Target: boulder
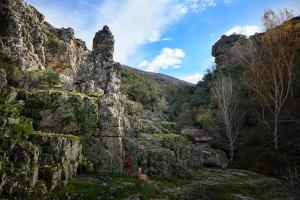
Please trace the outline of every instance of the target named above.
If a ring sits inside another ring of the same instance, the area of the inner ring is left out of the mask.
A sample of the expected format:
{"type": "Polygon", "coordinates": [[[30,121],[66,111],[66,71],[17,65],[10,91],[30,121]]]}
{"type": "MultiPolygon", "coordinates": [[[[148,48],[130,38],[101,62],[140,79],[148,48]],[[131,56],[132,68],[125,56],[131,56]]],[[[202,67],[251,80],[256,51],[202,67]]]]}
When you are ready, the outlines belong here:
{"type": "Polygon", "coordinates": [[[187,177],[191,177],[193,167],[202,167],[202,154],[196,150],[196,146],[189,141],[186,140],[183,136],[174,134],[143,134],[137,138],[124,138],[124,148],[126,156],[132,156],[133,158],[132,172],[136,171],[140,167],[142,168],[144,173],[151,177],[154,177],[170,179],[178,177],[186,178],[187,177]]]}
{"type": "Polygon", "coordinates": [[[0,156],[0,171],[1,176],[0,191],[4,196],[13,197],[24,198],[28,195],[35,193],[41,195],[45,194],[60,185],[64,185],[77,173],[77,169],[82,160],[82,146],[78,138],[57,134],[35,132],[28,136],[18,135],[8,129],[2,128],[0,131],[1,135],[0,140],[0,150],[5,153],[0,156]]]}
{"type": "Polygon", "coordinates": [[[202,149],[200,151],[203,156],[203,165],[205,166],[209,166],[225,168],[228,166],[228,160],[225,152],[221,151],[222,150],[208,149],[202,149]]]}

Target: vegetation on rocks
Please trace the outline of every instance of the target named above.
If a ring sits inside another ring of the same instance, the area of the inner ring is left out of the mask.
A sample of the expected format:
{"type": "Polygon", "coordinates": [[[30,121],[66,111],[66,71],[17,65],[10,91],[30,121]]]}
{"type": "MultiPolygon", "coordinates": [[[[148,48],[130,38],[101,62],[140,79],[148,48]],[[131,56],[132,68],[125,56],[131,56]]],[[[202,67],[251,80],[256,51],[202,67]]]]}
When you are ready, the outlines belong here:
{"type": "Polygon", "coordinates": [[[132,72],[124,68],[122,70],[122,83],[121,87],[123,91],[127,94],[130,100],[136,101],[141,103],[145,105],[150,105],[158,101],[160,97],[160,93],[161,91],[160,87],[157,83],[150,79],[139,75],[132,72]]]}
{"type": "Polygon", "coordinates": [[[0,20],[5,28],[0,30],[0,198],[12,199],[162,199],[298,199],[297,192],[299,165],[299,93],[299,60],[297,56],[299,51],[299,17],[280,23],[270,24],[277,16],[273,11],[267,11],[265,17],[268,27],[265,33],[257,34],[249,38],[239,35],[224,36],[212,47],[212,54],[215,58],[217,66],[209,71],[196,86],[162,74],[145,72],[122,65],[113,60],[115,38],[107,25],[97,32],[93,40],[93,49],[88,51],[83,41],[76,39],[72,28],[56,29],[46,22],[43,15],[22,0],[0,1],[0,20]],[[281,41],[282,48],[272,48],[281,41]],[[277,31],[285,33],[274,36],[277,31]],[[260,71],[262,66],[269,70],[260,71]],[[253,56],[253,48],[258,55],[253,56]],[[277,66],[273,61],[283,64],[277,66]],[[224,169],[228,167],[237,169],[224,169]],[[268,97],[262,96],[269,93],[268,97]]]}

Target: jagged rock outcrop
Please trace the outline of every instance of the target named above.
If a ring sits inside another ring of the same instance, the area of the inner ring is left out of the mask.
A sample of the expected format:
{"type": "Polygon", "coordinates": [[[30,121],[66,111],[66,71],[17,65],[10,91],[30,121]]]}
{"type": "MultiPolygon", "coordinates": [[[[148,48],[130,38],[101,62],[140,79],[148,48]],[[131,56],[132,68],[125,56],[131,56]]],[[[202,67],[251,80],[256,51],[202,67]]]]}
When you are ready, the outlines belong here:
{"type": "Polygon", "coordinates": [[[61,185],[65,185],[72,176],[76,175],[78,166],[82,159],[82,155],[81,153],[82,147],[78,139],[62,135],[37,132],[25,137],[5,129],[0,129],[1,134],[0,141],[0,193],[5,196],[12,197],[24,198],[33,193],[37,194],[41,196],[61,185]]]}
{"type": "Polygon", "coordinates": [[[144,173],[145,173],[151,177],[164,178],[168,179],[181,177],[182,178],[187,177],[191,177],[193,168],[201,167],[203,161],[202,154],[198,152],[195,145],[191,142],[186,140],[183,136],[172,134],[160,134],[144,134],[138,138],[127,138],[124,140],[125,152],[126,156],[133,156],[133,162],[132,171],[136,171],[138,167],[142,168],[144,173]]]}
{"type": "Polygon", "coordinates": [[[124,138],[124,149],[125,157],[132,156],[133,160],[131,171],[136,171],[140,167],[144,170],[142,171],[151,177],[165,178],[167,179],[174,178],[184,178],[192,176],[193,169],[202,167],[203,166],[226,168],[228,164],[228,160],[226,154],[222,150],[208,149],[198,150],[195,144],[188,140],[182,135],[166,133],[153,133],[151,134],[142,134],[136,138],[124,138]]]}
{"type": "Polygon", "coordinates": [[[121,66],[120,64],[113,61],[114,39],[112,34],[107,26],[104,26],[103,29],[96,33],[93,42],[93,49],[84,59],[76,75],[75,79],[75,83],[77,86],[77,90],[82,92],[97,93],[106,93],[104,94],[113,93],[117,94],[120,93],[121,76],[120,72],[121,66]]]}
{"type": "Polygon", "coordinates": [[[5,86],[0,89],[0,191],[1,197],[22,199],[34,193],[40,196],[45,195],[50,191],[61,185],[65,185],[72,176],[76,175],[78,166],[82,161],[82,146],[78,137],[71,135],[64,135],[56,133],[46,133],[34,131],[33,128],[32,120],[21,115],[24,108],[24,102],[17,97],[18,93],[16,89],[10,86],[5,86]]]}
{"type": "Polygon", "coordinates": [[[114,39],[112,34],[107,26],[104,26],[103,29],[96,33],[93,43],[93,49],[91,53],[87,55],[87,56],[81,65],[75,79],[75,83],[79,91],[84,92],[97,93],[104,94],[101,101],[100,111],[101,115],[101,129],[98,134],[102,144],[111,154],[112,159],[110,163],[113,168],[109,171],[121,173],[123,170],[123,149],[122,138],[124,134],[123,126],[124,110],[122,100],[122,95],[120,90],[121,78],[120,70],[122,65],[113,61],[114,39]]]}
{"type": "Polygon", "coordinates": [[[104,26],[103,29],[97,32],[93,40],[93,52],[99,55],[101,55],[102,60],[107,61],[113,61],[114,45],[114,38],[108,26],[104,26]]]}
{"type": "Polygon", "coordinates": [[[100,121],[99,110],[100,104],[99,102],[101,97],[95,97],[73,92],[53,90],[28,90],[24,91],[19,91],[18,95],[18,99],[24,101],[25,112],[27,116],[31,117],[36,128],[43,131],[77,135],[82,136],[88,132],[94,131],[96,133],[100,125],[100,121]]]}
{"type": "Polygon", "coordinates": [[[0,2],[0,26],[2,27],[0,31],[0,49],[1,53],[15,58],[19,67],[23,72],[37,70],[53,69],[62,74],[68,76],[73,76],[81,62],[82,56],[86,53],[87,49],[84,42],[74,37],[74,32],[71,28],[65,29],[56,29],[44,21],[44,16],[34,8],[28,5],[22,0],[4,0],[0,2]]]}
{"type": "Polygon", "coordinates": [[[230,65],[231,61],[237,56],[232,56],[238,52],[236,52],[233,51],[233,47],[238,47],[236,46],[241,45],[246,41],[246,37],[247,36],[234,34],[229,36],[224,35],[213,45],[212,50],[212,56],[215,57],[215,62],[218,67],[223,68],[221,67],[226,67],[226,65],[230,65]]]}

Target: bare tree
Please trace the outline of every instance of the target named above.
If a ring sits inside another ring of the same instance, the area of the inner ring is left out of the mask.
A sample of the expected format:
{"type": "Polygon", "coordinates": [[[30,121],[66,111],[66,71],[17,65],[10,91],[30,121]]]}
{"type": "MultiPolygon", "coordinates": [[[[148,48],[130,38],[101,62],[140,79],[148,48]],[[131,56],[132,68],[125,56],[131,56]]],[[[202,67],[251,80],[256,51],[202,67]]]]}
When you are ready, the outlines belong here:
{"type": "Polygon", "coordinates": [[[238,145],[238,139],[244,116],[244,113],[239,104],[238,97],[234,94],[233,82],[231,78],[223,76],[218,76],[212,83],[211,91],[213,95],[217,101],[218,105],[218,117],[224,124],[226,128],[225,135],[226,140],[230,151],[230,160],[233,160],[234,151],[238,145]]]}
{"type": "Polygon", "coordinates": [[[237,48],[240,56],[248,67],[243,75],[243,79],[247,86],[257,95],[263,111],[261,113],[262,120],[271,130],[273,134],[274,144],[274,149],[278,152],[278,126],[282,111],[282,110],[286,103],[288,98],[292,93],[292,87],[295,63],[296,59],[296,45],[295,41],[299,41],[299,31],[295,33],[286,21],[292,18],[292,13],[286,9],[277,13],[272,10],[267,10],[263,16],[263,20],[266,31],[264,34],[254,36],[250,38],[242,48],[241,47],[237,48]],[[266,109],[273,116],[271,121],[266,119],[266,109]]]}

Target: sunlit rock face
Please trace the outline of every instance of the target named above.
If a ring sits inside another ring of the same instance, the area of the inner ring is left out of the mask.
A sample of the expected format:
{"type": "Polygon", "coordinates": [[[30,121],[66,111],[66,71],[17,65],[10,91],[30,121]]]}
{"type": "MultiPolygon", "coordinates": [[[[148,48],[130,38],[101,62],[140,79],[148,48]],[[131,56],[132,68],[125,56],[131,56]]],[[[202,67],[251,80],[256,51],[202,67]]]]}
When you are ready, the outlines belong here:
{"type": "Polygon", "coordinates": [[[101,143],[109,153],[108,157],[112,159],[106,163],[103,163],[104,167],[98,169],[101,173],[104,169],[104,172],[122,172],[123,168],[123,149],[122,138],[124,134],[123,127],[123,123],[124,111],[121,99],[122,97],[120,89],[121,79],[120,68],[121,70],[121,65],[113,61],[114,42],[114,38],[108,26],[104,26],[103,29],[97,32],[93,40],[93,50],[86,57],[80,67],[75,79],[77,90],[83,92],[104,94],[101,100],[100,112],[101,114],[101,129],[98,135],[101,139],[101,143]],[[109,165],[113,167],[106,167],[109,165]]]}
{"type": "Polygon", "coordinates": [[[2,54],[14,57],[17,61],[19,67],[23,72],[39,70],[52,69],[64,75],[73,77],[81,62],[81,59],[87,51],[87,49],[84,42],[74,37],[74,32],[72,28],[63,29],[65,28],[59,29],[55,28],[46,22],[43,15],[34,8],[28,5],[23,0],[4,0],[0,2],[0,24],[1,28],[0,33],[0,50],[2,54]]]}

